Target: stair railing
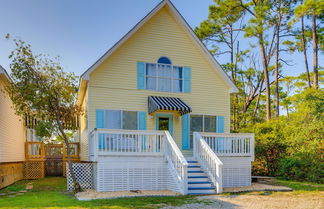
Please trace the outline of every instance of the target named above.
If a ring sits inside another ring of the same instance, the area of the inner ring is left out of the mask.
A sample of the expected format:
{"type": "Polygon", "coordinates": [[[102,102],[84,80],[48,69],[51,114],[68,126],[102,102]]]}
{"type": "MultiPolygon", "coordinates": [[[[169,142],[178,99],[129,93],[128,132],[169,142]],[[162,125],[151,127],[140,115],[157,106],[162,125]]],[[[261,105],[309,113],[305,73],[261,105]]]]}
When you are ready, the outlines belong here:
{"type": "Polygon", "coordinates": [[[164,140],[164,151],[165,157],[168,163],[168,166],[174,178],[175,178],[179,188],[180,189],[182,194],[187,194],[188,192],[188,176],[187,172],[188,168],[188,164],[182,153],[176,144],[172,137],[168,131],[165,131],[165,136],[166,140],[164,140]]]}
{"type": "Polygon", "coordinates": [[[222,193],[222,170],[223,164],[221,161],[213,151],[202,137],[198,132],[194,132],[194,139],[193,154],[200,164],[202,168],[207,174],[216,188],[217,193],[222,193]]]}

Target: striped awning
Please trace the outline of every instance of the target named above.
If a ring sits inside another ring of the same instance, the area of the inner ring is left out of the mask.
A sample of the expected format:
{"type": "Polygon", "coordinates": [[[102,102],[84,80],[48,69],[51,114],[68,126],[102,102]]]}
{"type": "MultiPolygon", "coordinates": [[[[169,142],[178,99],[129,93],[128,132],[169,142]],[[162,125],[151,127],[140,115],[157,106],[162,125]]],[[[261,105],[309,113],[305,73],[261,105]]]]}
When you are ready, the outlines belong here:
{"type": "Polygon", "coordinates": [[[189,106],[185,103],[179,98],[169,97],[153,96],[149,96],[148,99],[148,110],[150,114],[158,110],[164,110],[177,111],[182,115],[189,113],[192,111],[191,107],[189,106]]]}

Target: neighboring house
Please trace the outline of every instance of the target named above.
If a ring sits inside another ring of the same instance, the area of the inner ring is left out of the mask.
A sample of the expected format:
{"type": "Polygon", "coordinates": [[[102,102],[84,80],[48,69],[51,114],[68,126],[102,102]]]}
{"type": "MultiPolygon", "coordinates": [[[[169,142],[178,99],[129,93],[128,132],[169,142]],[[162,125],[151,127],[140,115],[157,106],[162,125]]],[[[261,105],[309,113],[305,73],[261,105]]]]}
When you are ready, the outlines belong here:
{"type": "Polygon", "coordinates": [[[198,38],[170,1],[165,0],[160,3],[128,33],[108,51],[81,76],[78,101],[85,111],[80,121],[81,160],[94,162],[94,187],[98,191],[141,190],[171,190],[186,194],[195,194],[221,192],[223,187],[247,186],[251,184],[251,163],[254,157],[254,139],[252,134],[230,134],[230,94],[238,92],[236,87],[198,38]]]}
{"type": "Polygon", "coordinates": [[[25,160],[24,145],[26,137],[26,130],[24,124],[24,120],[20,117],[15,114],[15,110],[13,109],[13,105],[11,100],[5,91],[5,87],[11,80],[5,69],[0,66],[0,188],[7,186],[23,178],[23,163],[25,160]]]}

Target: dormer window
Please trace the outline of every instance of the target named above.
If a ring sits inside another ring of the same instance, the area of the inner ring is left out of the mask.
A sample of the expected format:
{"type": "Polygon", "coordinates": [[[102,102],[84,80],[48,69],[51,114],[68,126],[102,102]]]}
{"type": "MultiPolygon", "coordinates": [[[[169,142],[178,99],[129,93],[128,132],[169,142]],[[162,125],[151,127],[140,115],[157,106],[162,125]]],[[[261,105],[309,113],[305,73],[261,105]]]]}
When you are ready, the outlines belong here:
{"type": "Polygon", "coordinates": [[[172,65],[172,63],[170,59],[166,57],[160,57],[157,62],[158,63],[146,63],[145,79],[146,89],[149,90],[179,93],[184,92],[184,72],[183,67],[177,66],[172,65]]]}

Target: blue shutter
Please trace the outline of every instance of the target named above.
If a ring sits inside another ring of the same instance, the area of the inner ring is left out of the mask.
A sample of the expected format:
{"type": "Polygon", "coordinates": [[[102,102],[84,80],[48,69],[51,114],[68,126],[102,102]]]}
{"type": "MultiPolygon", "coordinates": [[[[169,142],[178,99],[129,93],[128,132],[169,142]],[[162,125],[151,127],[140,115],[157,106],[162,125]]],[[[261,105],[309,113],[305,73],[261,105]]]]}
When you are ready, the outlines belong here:
{"type": "Polygon", "coordinates": [[[190,93],[191,91],[191,68],[189,67],[184,67],[184,92],[186,93],[190,93]]]}
{"type": "Polygon", "coordinates": [[[217,116],[217,121],[216,126],[217,124],[216,131],[218,133],[224,133],[224,116],[217,116]]]}
{"type": "Polygon", "coordinates": [[[143,62],[137,62],[137,88],[140,89],[144,89],[145,87],[145,81],[144,76],[145,78],[144,74],[145,76],[145,63],[143,62]]]}
{"type": "Polygon", "coordinates": [[[138,130],[146,130],[146,112],[138,112],[138,120],[137,118],[138,122],[138,130]]]}
{"type": "Polygon", "coordinates": [[[104,120],[105,112],[106,111],[102,110],[97,109],[96,112],[96,128],[104,128],[105,121],[104,120]]]}
{"type": "Polygon", "coordinates": [[[182,116],[182,148],[183,150],[187,150],[190,149],[190,144],[189,127],[189,114],[187,114],[182,116]]]}
{"type": "MultiPolygon", "coordinates": [[[[138,129],[141,130],[146,130],[146,112],[138,112],[138,129]]],[[[146,137],[144,136],[142,136],[142,147],[143,151],[146,150],[146,137]]]]}

